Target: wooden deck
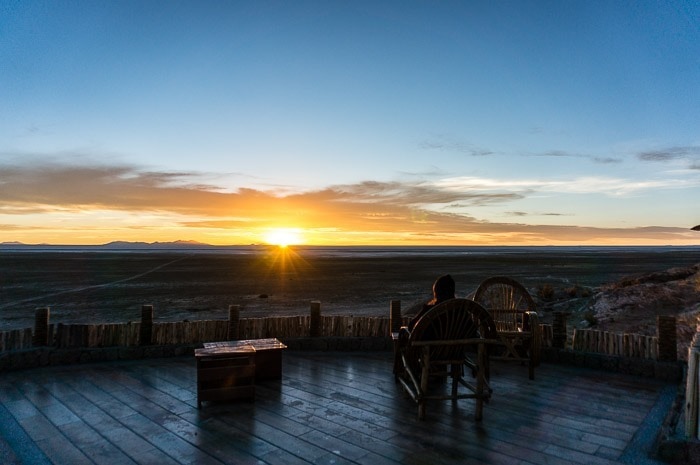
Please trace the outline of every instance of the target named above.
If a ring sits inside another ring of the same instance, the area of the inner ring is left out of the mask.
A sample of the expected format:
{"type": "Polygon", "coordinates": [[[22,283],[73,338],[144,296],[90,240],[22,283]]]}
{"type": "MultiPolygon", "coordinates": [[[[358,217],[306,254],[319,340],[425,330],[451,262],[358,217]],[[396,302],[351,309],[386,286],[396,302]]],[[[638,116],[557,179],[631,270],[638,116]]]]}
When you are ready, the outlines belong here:
{"type": "Polygon", "coordinates": [[[493,400],[485,406],[483,422],[473,421],[474,401],[462,400],[455,409],[449,401],[430,405],[426,421],[417,421],[417,409],[393,379],[391,353],[286,352],[283,361],[283,379],[256,385],[256,400],[219,404],[206,403],[200,411],[196,407],[196,373],[194,357],[117,362],[47,368],[0,374],[0,456],[2,463],[55,464],[310,464],[571,464],[659,464],[648,456],[655,436],[676,392],[676,387],[658,381],[559,365],[543,365],[536,371],[535,381],[528,380],[526,367],[494,361],[492,369],[493,400]]]}

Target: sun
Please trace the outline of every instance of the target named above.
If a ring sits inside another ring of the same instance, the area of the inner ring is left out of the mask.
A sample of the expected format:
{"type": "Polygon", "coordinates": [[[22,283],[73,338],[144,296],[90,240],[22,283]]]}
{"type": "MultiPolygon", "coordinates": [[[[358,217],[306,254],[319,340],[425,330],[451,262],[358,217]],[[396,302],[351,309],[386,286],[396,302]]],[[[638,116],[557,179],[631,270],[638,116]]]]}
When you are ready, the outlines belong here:
{"type": "Polygon", "coordinates": [[[284,248],[293,245],[297,245],[301,243],[302,239],[300,230],[293,228],[276,228],[267,232],[265,236],[265,242],[271,245],[275,245],[284,248]]]}

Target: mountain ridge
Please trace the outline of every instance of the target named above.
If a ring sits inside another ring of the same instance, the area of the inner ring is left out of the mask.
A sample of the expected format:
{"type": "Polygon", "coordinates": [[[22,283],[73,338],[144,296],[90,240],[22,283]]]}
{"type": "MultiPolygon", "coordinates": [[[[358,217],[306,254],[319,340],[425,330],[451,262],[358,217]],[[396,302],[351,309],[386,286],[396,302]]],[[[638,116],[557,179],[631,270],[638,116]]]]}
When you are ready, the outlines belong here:
{"type": "Polygon", "coordinates": [[[213,248],[220,247],[214,245],[191,240],[178,240],[163,242],[157,241],[153,242],[133,241],[113,241],[105,244],[89,245],[81,245],[43,244],[28,244],[17,241],[4,242],[0,242],[0,248],[77,248],[100,249],[108,249],[112,250],[117,249],[174,249],[213,248]]]}

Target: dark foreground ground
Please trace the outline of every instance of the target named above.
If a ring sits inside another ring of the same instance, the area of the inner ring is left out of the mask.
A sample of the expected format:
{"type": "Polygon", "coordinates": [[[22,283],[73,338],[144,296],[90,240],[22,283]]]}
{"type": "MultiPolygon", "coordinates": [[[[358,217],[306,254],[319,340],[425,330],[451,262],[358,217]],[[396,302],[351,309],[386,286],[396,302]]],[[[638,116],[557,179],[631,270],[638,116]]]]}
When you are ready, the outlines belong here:
{"type": "MultiPolygon", "coordinates": [[[[626,277],[700,263],[700,248],[682,248],[581,251],[568,248],[557,250],[490,254],[363,257],[322,257],[265,251],[254,255],[235,255],[175,252],[124,253],[74,252],[0,252],[0,330],[33,327],[35,308],[51,307],[51,321],[57,323],[100,323],[139,320],[141,304],[154,304],[156,320],[209,319],[226,319],[229,304],[241,304],[243,317],[307,314],[310,300],[321,301],[323,314],[387,315],[391,299],[401,300],[404,313],[410,313],[430,296],[431,284],[439,274],[450,273],[456,279],[459,296],[466,296],[485,278],[495,275],[508,275],[520,281],[538,298],[546,290],[567,295],[563,308],[584,307],[598,286],[626,277]]],[[[545,316],[554,303],[542,301],[545,316]]]]}

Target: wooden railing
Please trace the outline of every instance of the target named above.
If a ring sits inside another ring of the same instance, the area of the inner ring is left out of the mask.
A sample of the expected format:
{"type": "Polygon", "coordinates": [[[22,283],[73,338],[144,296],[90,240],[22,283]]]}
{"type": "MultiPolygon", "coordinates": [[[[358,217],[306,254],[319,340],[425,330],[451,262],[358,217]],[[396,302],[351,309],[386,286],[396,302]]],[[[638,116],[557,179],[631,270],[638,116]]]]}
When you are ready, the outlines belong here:
{"type": "Polygon", "coordinates": [[[587,329],[574,329],[572,344],[572,350],[576,351],[600,353],[607,355],[648,359],[666,361],[677,361],[677,351],[676,318],[671,316],[657,316],[657,332],[655,336],[637,334],[619,333],[587,329]]]}
{"type": "MultiPolygon", "coordinates": [[[[168,322],[153,322],[153,306],[143,305],[141,321],[136,323],[96,324],[49,324],[50,309],[46,308],[37,309],[35,327],[23,329],[0,332],[0,352],[50,346],[59,348],[92,347],[187,344],[235,339],[252,339],[276,337],[281,339],[311,337],[388,337],[390,333],[391,317],[348,316],[322,316],[319,302],[312,302],[310,315],[240,319],[240,306],[232,305],[229,309],[229,319],[168,322]]],[[[399,324],[404,324],[408,321],[403,318],[399,324]]]]}
{"type": "MultiPolygon", "coordinates": [[[[141,321],[136,323],[96,324],[49,324],[49,308],[37,309],[35,327],[24,329],[0,332],[0,352],[50,346],[59,348],[96,347],[191,344],[236,339],[327,337],[389,337],[390,331],[408,323],[408,318],[401,315],[400,301],[396,300],[390,302],[389,317],[351,316],[322,316],[320,302],[312,301],[308,315],[258,318],[240,318],[240,306],[230,305],[228,319],[169,322],[153,322],[153,305],[143,305],[141,321]]],[[[669,360],[676,360],[675,347],[675,318],[659,317],[658,331],[660,335],[673,333],[673,337],[644,336],[633,334],[619,334],[590,330],[574,330],[571,348],[575,351],[602,353],[610,355],[669,360]],[[663,344],[660,339],[668,341],[663,344]]],[[[556,314],[553,325],[542,324],[542,347],[567,348],[566,315],[556,314]]]]}
{"type": "Polygon", "coordinates": [[[608,355],[653,359],[658,359],[658,337],[637,334],[617,333],[587,329],[574,329],[572,346],[572,350],[577,351],[600,353],[608,355]]]}
{"type": "MultiPolygon", "coordinates": [[[[134,346],[143,345],[140,336],[142,323],[128,324],[68,324],[49,325],[49,341],[42,346],[51,346],[59,348],[84,347],[134,346]]],[[[229,320],[200,320],[194,321],[153,323],[149,345],[187,344],[228,340],[229,320]]],[[[309,316],[292,316],[243,319],[239,320],[239,339],[254,339],[274,337],[282,339],[290,338],[309,337],[309,316]]],[[[385,337],[389,335],[389,318],[374,317],[324,316],[321,320],[322,331],[317,335],[321,337],[385,337]]],[[[32,328],[0,332],[0,352],[25,349],[35,347],[32,328]]]]}

